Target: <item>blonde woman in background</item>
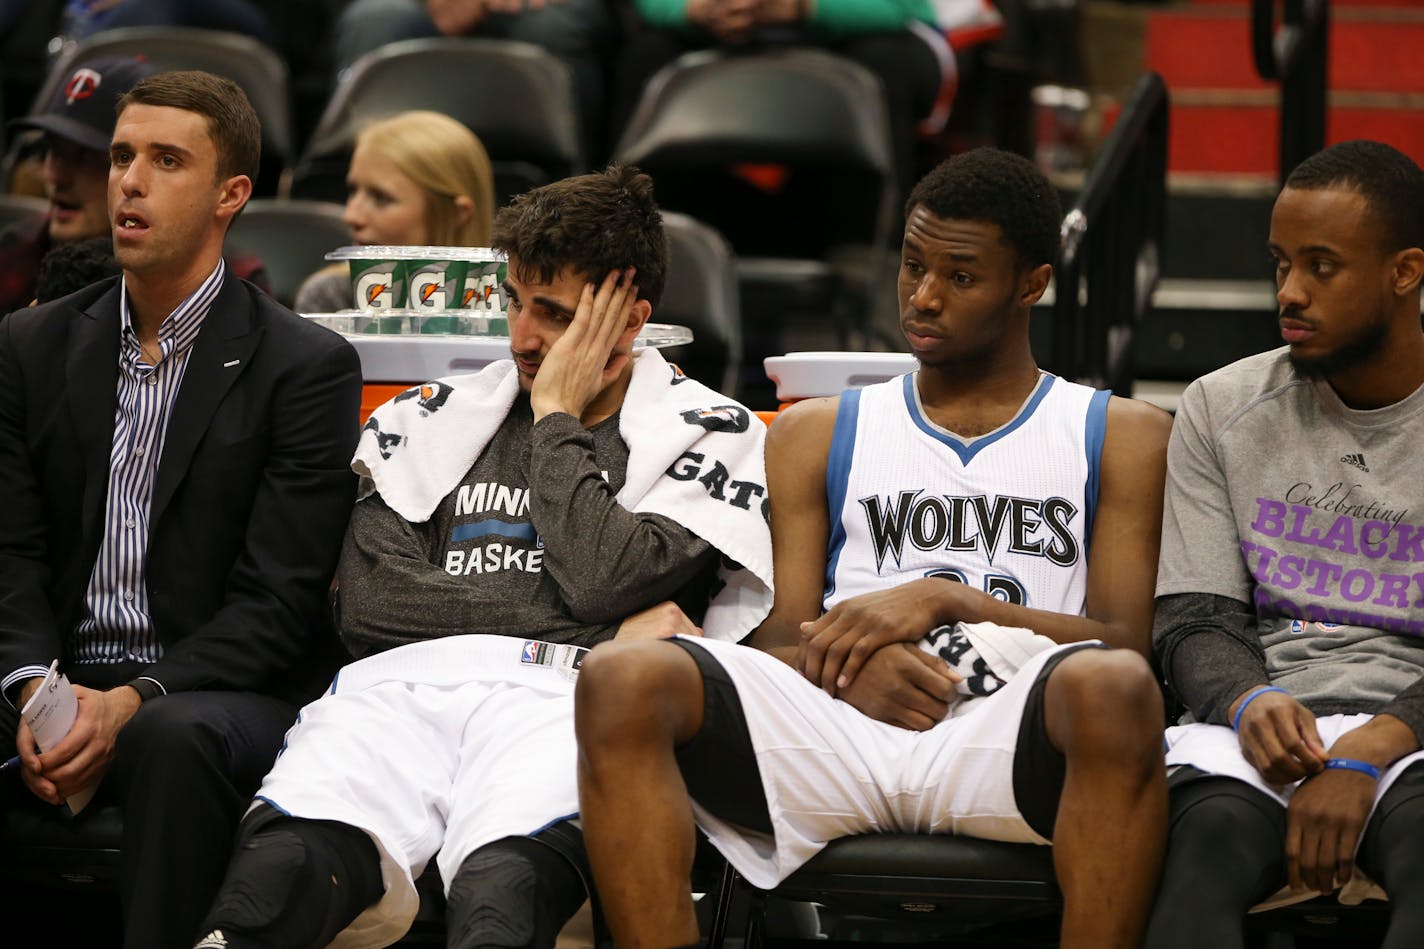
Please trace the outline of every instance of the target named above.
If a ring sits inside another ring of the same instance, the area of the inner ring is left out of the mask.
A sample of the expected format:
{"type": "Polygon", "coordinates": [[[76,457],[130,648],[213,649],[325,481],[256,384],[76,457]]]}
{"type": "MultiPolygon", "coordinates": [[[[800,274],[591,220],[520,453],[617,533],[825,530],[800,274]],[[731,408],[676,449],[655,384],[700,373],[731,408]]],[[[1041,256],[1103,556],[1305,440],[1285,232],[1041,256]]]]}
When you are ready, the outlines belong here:
{"type": "MultiPolygon", "coordinates": [[[[348,196],[343,217],[356,244],[371,245],[488,246],[494,214],[493,174],[487,153],[475,134],[457,120],[438,112],[417,110],[397,114],[368,124],[358,135],[347,176],[348,196]]],[[[329,312],[351,308],[352,300],[347,265],[342,263],[319,270],[304,282],[296,294],[295,310],[307,313],[329,312]]]]}

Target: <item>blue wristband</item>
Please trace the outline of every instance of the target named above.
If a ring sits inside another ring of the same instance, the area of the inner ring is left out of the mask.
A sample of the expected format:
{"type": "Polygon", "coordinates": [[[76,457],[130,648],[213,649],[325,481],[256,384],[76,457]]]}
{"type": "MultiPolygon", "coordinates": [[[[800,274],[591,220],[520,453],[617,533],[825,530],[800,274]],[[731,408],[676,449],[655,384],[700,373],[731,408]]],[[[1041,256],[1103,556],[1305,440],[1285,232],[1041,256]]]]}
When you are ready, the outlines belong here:
{"type": "Polygon", "coordinates": [[[1239,732],[1239,726],[1242,716],[1248,705],[1258,697],[1269,692],[1277,692],[1284,693],[1287,691],[1279,687],[1267,685],[1259,688],[1249,693],[1238,708],[1233,718],[1232,723],[1233,731],[1239,732]]]}
{"type": "Polygon", "coordinates": [[[1377,781],[1381,778],[1381,770],[1372,764],[1358,759],[1340,758],[1329,758],[1324,766],[1327,770],[1351,770],[1367,775],[1377,781]]]}

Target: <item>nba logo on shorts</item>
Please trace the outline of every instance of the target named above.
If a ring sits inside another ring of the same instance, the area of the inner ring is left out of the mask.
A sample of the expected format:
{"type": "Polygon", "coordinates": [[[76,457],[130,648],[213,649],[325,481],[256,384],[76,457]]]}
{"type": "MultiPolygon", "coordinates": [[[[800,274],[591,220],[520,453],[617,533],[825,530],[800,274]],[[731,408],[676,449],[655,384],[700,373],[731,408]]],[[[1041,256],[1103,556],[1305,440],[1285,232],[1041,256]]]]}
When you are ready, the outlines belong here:
{"type": "Polygon", "coordinates": [[[521,663],[534,663],[538,662],[538,649],[539,643],[536,641],[525,641],[522,648],[521,659],[521,663]]]}

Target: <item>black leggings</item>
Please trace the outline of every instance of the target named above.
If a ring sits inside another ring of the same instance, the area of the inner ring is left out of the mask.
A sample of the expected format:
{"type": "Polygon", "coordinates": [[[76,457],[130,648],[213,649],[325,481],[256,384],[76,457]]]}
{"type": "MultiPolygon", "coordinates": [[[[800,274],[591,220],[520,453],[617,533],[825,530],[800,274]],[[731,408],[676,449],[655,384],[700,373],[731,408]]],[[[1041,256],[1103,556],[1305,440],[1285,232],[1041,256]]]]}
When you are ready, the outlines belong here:
{"type": "MultiPolygon", "coordinates": [[[[1154,949],[1185,949],[1211,945],[1215,949],[1243,947],[1245,911],[1283,886],[1286,879],[1284,851],[1286,811],[1278,802],[1251,786],[1231,778],[1206,776],[1194,769],[1182,769],[1171,781],[1168,850],[1145,945],[1154,949]]],[[[1424,875],[1424,765],[1415,765],[1403,773],[1385,794],[1365,830],[1358,857],[1360,867],[1391,894],[1391,921],[1382,949],[1424,946],[1424,902],[1408,892],[1424,875]]]]}
{"type": "Polygon", "coordinates": [[[1381,949],[1401,949],[1424,946],[1424,902],[1417,889],[1424,880],[1424,762],[1407,768],[1383,796],[1365,831],[1358,859],[1361,868],[1385,889],[1391,899],[1390,924],[1381,949]]]}

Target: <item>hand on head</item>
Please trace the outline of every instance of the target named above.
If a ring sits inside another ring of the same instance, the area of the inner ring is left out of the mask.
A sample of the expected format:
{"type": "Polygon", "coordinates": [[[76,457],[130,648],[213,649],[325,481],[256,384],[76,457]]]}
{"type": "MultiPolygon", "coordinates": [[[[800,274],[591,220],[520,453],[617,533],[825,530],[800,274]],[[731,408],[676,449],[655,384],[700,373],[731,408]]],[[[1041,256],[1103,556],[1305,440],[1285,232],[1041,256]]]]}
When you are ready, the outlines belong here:
{"type": "Polygon", "coordinates": [[[585,284],[574,316],[568,327],[545,355],[531,387],[530,397],[536,421],[551,413],[564,412],[579,418],[601,393],[614,383],[629,364],[631,339],[623,340],[626,331],[637,324],[634,309],[638,301],[638,288],[633,282],[636,273],[630,269],[610,272],[596,290],[592,283],[585,284]]]}

